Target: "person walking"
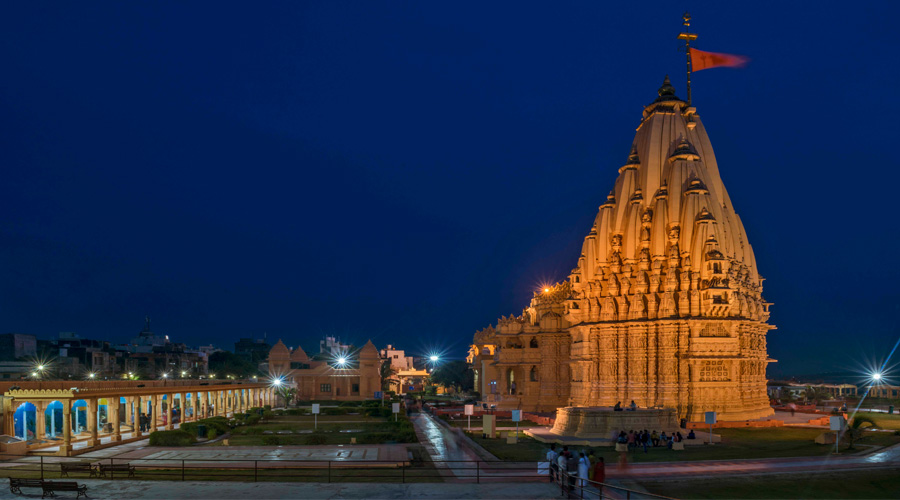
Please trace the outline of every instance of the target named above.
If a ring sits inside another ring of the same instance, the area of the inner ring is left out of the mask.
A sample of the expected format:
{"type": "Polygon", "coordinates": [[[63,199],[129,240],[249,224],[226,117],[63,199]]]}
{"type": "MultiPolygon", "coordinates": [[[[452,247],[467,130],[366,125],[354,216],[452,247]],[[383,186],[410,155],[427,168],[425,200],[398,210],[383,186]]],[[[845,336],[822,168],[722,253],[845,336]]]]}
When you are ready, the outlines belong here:
{"type": "Polygon", "coordinates": [[[572,452],[568,452],[566,459],[566,471],[568,475],[568,481],[569,491],[572,491],[574,489],[578,475],[579,465],[579,458],[572,452]]]}
{"type": "Polygon", "coordinates": [[[566,474],[567,454],[569,454],[567,446],[563,446],[563,451],[559,455],[557,461],[557,479],[561,486],[565,481],[566,474]]]}
{"type": "Polygon", "coordinates": [[[546,458],[549,463],[549,478],[551,482],[557,481],[556,479],[558,468],[558,462],[559,454],[556,450],[556,444],[551,442],[550,449],[546,454],[546,458]]]}
{"type": "Polygon", "coordinates": [[[605,483],[606,474],[605,473],[605,463],[603,457],[597,457],[597,461],[594,465],[592,472],[591,479],[597,484],[595,484],[598,489],[598,498],[603,498],[603,483],[605,483]]]}
{"type": "Polygon", "coordinates": [[[587,481],[589,476],[589,461],[586,456],[584,452],[581,451],[577,466],[578,486],[583,489],[587,485],[587,481]]]}

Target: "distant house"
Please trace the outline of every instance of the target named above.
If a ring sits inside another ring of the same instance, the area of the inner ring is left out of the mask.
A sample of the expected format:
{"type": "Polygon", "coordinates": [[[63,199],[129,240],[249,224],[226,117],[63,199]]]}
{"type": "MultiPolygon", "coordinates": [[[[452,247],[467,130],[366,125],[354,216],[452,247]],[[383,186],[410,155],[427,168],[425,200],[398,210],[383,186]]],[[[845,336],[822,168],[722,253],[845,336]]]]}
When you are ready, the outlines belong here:
{"type": "Polygon", "coordinates": [[[268,361],[269,374],[273,377],[282,377],[286,383],[297,389],[297,400],[361,400],[374,398],[381,385],[379,370],[380,361],[378,349],[369,340],[356,355],[348,355],[342,365],[333,360],[313,360],[299,347],[291,351],[280,339],[269,352],[268,361]]]}

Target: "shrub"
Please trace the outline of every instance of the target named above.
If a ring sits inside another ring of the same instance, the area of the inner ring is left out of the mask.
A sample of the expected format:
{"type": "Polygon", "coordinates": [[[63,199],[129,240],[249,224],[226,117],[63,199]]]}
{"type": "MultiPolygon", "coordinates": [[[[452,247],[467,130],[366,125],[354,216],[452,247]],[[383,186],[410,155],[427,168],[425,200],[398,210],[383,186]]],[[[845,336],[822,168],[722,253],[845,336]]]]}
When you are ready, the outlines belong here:
{"type": "Polygon", "coordinates": [[[218,435],[224,434],[230,431],[230,428],[225,417],[210,417],[212,418],[202,419],[198,421],[185,423],[180,426],[180,430],[190,433],[194,436],[198,436],[198,426],[202,424],[208,428],[207,433],[214,429],[216,430],[218,435]]]}
{"type": "Polygon", "coordinates": [[[346,408],[324,408],[322,412],[323,414],[331,416],[344,415],[347,413],[347,412],[346,408]]]}
{"type": "Polygon", "coordinates": [[[270,405],[264,405],[263,408],[264,410],[268,411],[272,410],[272,406],[270,405]]]}
{"type": "Polygon", "coordinates": [[[207,433],[207,438],[211,440],[216,438],[218,435],[216,430],[214,429],[209,429],[207,433]]]}
{"type": "Polygon", "coordinates": [[[188,432],[180,430],[167,430],[163,431],[156,431],[151,433],[149,440],[151,446],[189,446],[195,442],[195,436],[188,432]]]}
{"type": "Polygon", "coordinates": [[[265,436],[262,440],[262,444],[269,446],[276,446],[281,444],[281,439],[277,436],[265,436]]]}
{"type": "Polygon", "coordinates": [[[251,415],[246,418],[245,423],[247,425],[255,425],[259,423],[261,419],[261,415],[251,415]]]}
{"type": "Polygon", "coordinates": [[[275,415],[275,413],[269,410],[265,410],[263,413],[262,418],[266,419],[267,420],[272,419],[275,415]]]}
{"type": "Polygon", "coordinates": [[[307,412],[305,410],[297,409],[289,409],[285,411],[287,415],[296,416],[300,416],[307,412]]]}
{"type": "Polygon", "coordinates": [[[327,443],[327,437],[323,435],[319,434],[312,434],[307,436],[304,440],[306,445],[322,445],[327,443]]]}

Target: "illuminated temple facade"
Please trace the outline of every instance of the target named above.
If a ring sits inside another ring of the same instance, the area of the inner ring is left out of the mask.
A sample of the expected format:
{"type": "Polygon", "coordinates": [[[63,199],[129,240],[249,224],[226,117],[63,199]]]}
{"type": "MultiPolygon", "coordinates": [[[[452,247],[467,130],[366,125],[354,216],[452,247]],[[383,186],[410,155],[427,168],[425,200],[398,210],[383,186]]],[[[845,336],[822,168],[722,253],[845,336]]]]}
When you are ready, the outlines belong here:
{"type": "Polygon", "coordinates": [[[521,316],[500,318],[497,324],[475,333],[469,359],[476,371],[476,386],[485,401],[502,407],[547,412],[563,406],[608,406],[635,401],[638,406],[675,408],[680,418],[700,422],[705,411],[717,411],[719,421],[748,420],[772,415],[766,392],[767,345],[769,305],[762,296],[762,281],[747,235],[723,184],[710,140],[696,110],[677,97],[667,77],[656,100],[645,108],[627,161],[621,166],[613,191],[606,197],[585,240],[576,266],[567,281],[537,292],[521,316]]]}

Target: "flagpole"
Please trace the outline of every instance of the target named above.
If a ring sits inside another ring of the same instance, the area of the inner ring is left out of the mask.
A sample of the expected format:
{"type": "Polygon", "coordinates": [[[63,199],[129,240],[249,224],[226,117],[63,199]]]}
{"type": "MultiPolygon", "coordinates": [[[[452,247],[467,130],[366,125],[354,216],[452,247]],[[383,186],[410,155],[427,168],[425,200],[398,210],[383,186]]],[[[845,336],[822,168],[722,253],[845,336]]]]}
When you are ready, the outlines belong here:
{"type": "Polygon", "coordinates": [[[685,41],[686,62],[687,84],[687,99],[689,108],[692,104],[691,81],[692,68],[692,64],[690,50],[690,41],[697,39],[698,35],[689,32],[691,16],[688,11],[683,14],[683,21],[684,31],[678,35],[678,39],[681,39],[685,41]]]}

